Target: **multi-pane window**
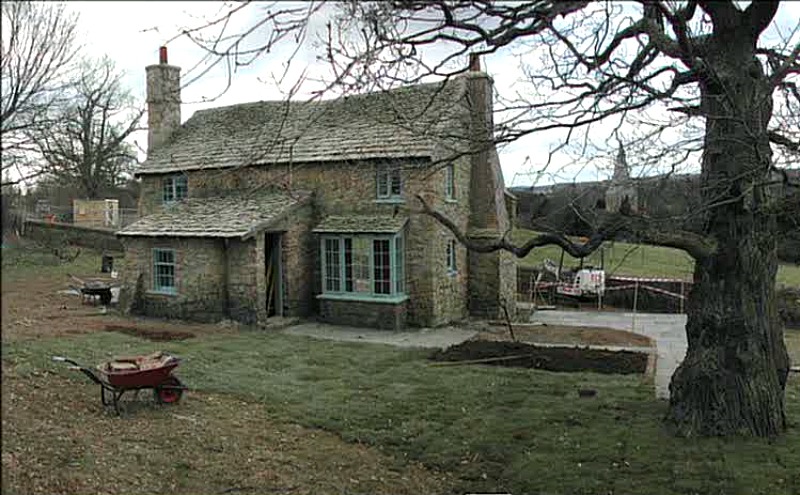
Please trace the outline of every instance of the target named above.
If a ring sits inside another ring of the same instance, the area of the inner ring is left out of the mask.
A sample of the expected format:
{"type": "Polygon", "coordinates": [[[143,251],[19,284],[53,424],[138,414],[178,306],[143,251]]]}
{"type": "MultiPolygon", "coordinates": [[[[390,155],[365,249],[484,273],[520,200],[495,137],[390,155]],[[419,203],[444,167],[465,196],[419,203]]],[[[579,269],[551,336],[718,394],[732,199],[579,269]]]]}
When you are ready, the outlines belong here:
{"type": "Polygon", "coordinates": [[[343,240],[345,248],[345,263],[344,267],[345,279],[345,292],[372,293],[370,270],[370,249],[369,238],[365,237],[345,237],[343,240]]]}
{"type": "Polygon", "coordinates": [[[402,199],[402,179],[400,167],[392,165],[383,165],[378,167],[377,172],[377,199],[402,199]]]}
{"type": "Polygon", "coordinates": [[[173,176],[169,176],[164,178],[162,185],[162,196],[164,204],[182,200],[187,197],[188,189],[187,177],[184,175],[177,175],[173,176]]]}
{"type": "Polygon", "coordinates": [[[450,164],[445,167],[445,199],[455,199],[455,172],[453,164],[450,164]]]}
{"type": "Polygon", "coordinates": [[[391,259],[390,248],[391,244],[389,239],[374,239],[373,242],[373,290],[374,294],[391,294],[391,259]]]}
{"type": "Polygon", "coordinates": [[[400,236],[394,237],[394,262],[393,269],[395,286],[394,287],[394,293],[401,294],[405,292],[404,252],[404,239],[400,236]]]}
{"type": "Polygon", "coordinates": [[[154,266],[153,277],[154,284],[153,289],[158,292],[172,293],[176,293],[175,274],[175,251],[170,249],[153,249],[154,266]]]}
{"type": "Polygon", "coordinates": [[[322,240],[323,279],[323,293],[348,293],[369,296],[386,296],[403,294],[405,289],[404,254],[403,238],[399,235],[390,236],[354,235],[324,236],[322,240]]]}
{"type": "Polygon", "coordinates": [[[446,260],[448,272],[450,275],[457,273],[456,252],[456,240],[450,240],[447,242],[446,253],[446,260]]]}
{"type": "Polygon", "coordinates": [[[341,252],[339,239],[326,238],[324,241],[324,261],[325,265],[324,274],[324,288],[325,292],[339,292],[341,289],[341,265],[340,254],[341,252]]]}

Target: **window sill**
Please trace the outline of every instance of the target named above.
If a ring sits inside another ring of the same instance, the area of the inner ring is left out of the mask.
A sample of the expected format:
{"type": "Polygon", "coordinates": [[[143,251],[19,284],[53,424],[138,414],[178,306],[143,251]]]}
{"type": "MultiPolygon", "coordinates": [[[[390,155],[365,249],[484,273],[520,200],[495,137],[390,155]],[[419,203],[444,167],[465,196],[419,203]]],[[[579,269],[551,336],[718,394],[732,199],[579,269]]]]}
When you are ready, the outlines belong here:
{"type": "Polygon", "coordinates": [[[327,293],[323,293],[316,296],[317,299],[330,300],[353,301],[374,303],[397,304],[401,303],[409,299],[409,296],[405,294],[389,296],[377,296],[361,294],[328,293],[327,293]]]}
{"type": "Polygon", "coordinates": [[[447,274],[449,278],[454,278],[458,275],[458,271],[456,270],[448,270],[447,274]]]}
{"type": "Polygon", "coordinates": [[[393,204],[403,204],[405,203],[405,199],[401,197],[396,197],[398,198],[380,198],[376,199],[373,201],[374,203],[393,204]]]}
{"type": "Polygon", "coordinates": [[[455,198],[446,198],[444,199],[445,203],[453,204],[457,204],[458,202],[459,201],[455,198]]]}
{"type": "Polygon", "coordinates": [[[153,290],[149,290],[145,292],[148,295],[161,296],[165,296],[174,297],[178,295],[177,291],[167,291],[153,290]]]}

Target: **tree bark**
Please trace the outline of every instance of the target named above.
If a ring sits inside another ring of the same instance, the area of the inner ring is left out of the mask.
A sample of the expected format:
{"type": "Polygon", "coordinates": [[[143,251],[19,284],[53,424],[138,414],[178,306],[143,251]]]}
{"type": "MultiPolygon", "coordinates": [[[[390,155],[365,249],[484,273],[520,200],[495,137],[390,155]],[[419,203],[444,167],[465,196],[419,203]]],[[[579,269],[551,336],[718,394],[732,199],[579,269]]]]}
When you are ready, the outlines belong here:
{"type": "Polygon", "coordinates": [[[785,429],[784,394],[789,364],[775,298],[775,277],[777,269],[777,222],[768,205],[780,199],[765,185],[770,175],[771,155],[767,127],[772,111],[771,87],[755,57],[755,41],[752,37],[720,29],[707,57],[706,74],[700,83],[702,100],[701,111],[706,119],[705,147],[702,166],[702,193],[705,205],[711,205],[703,219],[703,232],[716,240],[717,248],[709,255],[696,261],[694,282],[687,306],[688,355],[672,377],[670,403],[667,421],[683,436],[752,435],[766,437],[778,435],[785,429]]]}

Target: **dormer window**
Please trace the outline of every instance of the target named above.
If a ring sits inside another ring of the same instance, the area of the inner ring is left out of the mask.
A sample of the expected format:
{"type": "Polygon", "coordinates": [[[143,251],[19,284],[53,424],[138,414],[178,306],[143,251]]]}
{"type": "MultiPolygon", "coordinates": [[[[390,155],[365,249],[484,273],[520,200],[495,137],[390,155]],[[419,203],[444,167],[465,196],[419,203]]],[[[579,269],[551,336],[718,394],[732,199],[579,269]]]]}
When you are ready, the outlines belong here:
{"type": "Polygon", "coordinates": [[[172,203],[186,198],[188,194],[188,188],[187,177],[184,175],[175,175],[173,176],[168,176],[163,179],[162,198],[164,203],[172,203]]]}
{"type": "Polygon", "coordinates": [[[400,167],[393,165],[380,165],[377,170],[377,178],[376,182],[377,188],[377,200],[389,200],[402,201],[402,180],[400,167]]]}

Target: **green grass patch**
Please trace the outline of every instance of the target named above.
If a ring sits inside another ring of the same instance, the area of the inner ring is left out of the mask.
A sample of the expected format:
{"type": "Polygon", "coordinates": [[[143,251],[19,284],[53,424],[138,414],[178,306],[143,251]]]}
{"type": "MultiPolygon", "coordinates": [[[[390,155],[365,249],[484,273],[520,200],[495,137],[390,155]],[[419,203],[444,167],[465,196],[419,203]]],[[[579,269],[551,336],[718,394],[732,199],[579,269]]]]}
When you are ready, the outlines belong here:
{"type": "Polygon", "coordinates": [[[57,278],[63,278],[70,274],[76,274],[99,273],[101,265],[101,252],[86,247],[68,247],[67,252],[78,255],[73,261],[65,261],[61,259],[54,253],[54,249],[28,240],[23,240],[18,244],[4,247],[2,253],[2,279],[8,281],[13,281],[34,276],[42,278],[50,277],[57,278]]]}
{"type": "MultiPolygon", "coordinates": [[[[620,242],[605,242],[602,248],[603,254],[599,250],[584,259],[584,264],[597,267],[604,266],[607,274],[647,277],[665,277],[691,280],[694,267],[694,260],[682,250],[670,248],[620,242]]],[[[558,264],[563,250],[556,246],[546,246],[532,250],[528,256],[518,261],[520,266],[539,267],[547,257],[558,264]]],[[[800,265],[780,264],[776,280],[778,286],[800,287],[800,265]]],[[[515,243],[522,244],[538,233],[525,229],[515,229],[511,236],[515,243]]],[[[580,260],[565,253],[564,266],[569,268],[579,266],[580,260]]]]}
{"type": "Polygon", "coordinates": [[[3,346],[3,360],[19,374],[42,369],[56,370],[89,387],[88,381],[48,362],[50,354],[64,354],[95,364],[114,354],[129,354],[163,349],[187,358],[177,372],[193,389],[231,394],[265,403],[269,412],[282,419],[336,432],[345,440],[370,444],[401,458],[409,458],[452,472],[459,480],[454,492],[490,492],[574,494],[681,494],[698,493],[787,494],[800,492],[800,383],[795,378],[787,392],[787,410],[792,427],[786,435],[771,442],[748,439],[680,439],[671,437],[661,426],[667,403],[653,399],[652,387],[643,385],[637,376],[612,376],[587,373],[553,373],[535,370],[477,366],[431,367],[426,359],[428,351],[401,349],[378,345],[328,342],[293,336],[247,331],[235,336],[210,337],[156,344],[123,334],[106,332],[51,340],[13,342],[3,346]],[[592,387],[599,392],[593,399],[578,398],[578,388],[592,387]]]}

